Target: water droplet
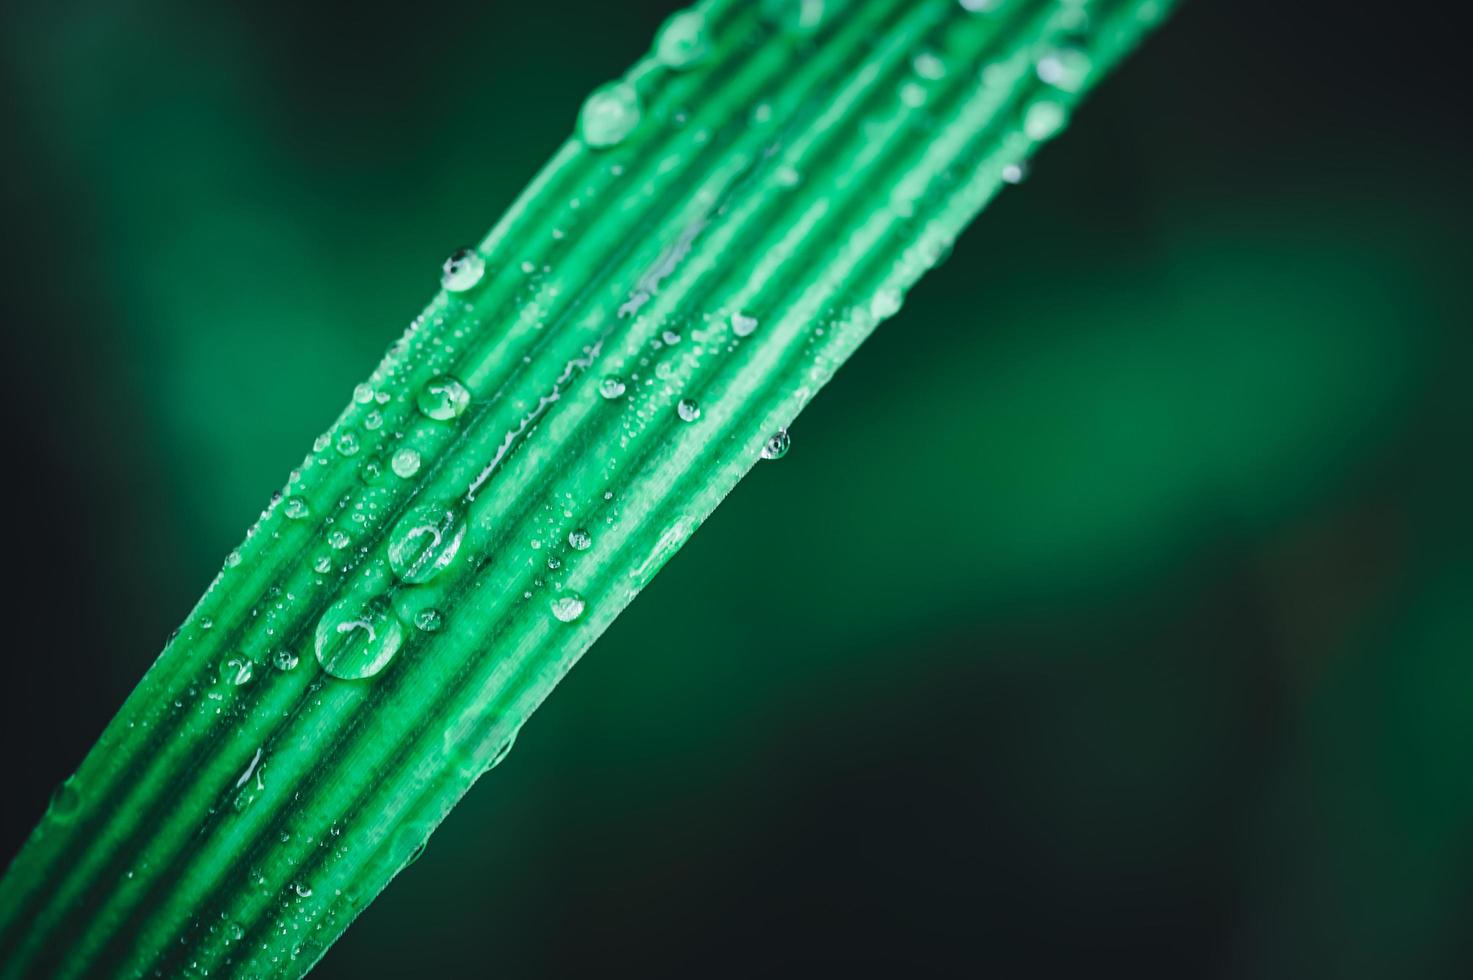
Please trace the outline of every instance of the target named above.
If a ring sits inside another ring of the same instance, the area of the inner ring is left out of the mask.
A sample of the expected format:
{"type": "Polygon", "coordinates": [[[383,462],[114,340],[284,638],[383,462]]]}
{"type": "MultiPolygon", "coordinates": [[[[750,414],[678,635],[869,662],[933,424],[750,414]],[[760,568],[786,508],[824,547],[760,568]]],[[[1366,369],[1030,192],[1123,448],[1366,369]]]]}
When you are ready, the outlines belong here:
{"type": "Polygon", "coordinates": [[[212,618],[208,617],[204,617],[199,620],[199,626],[201,630],[209,630],[213,628],[214,622],[212,618]]]}
{"type": "Polygon", "coordinates": [[[441,282],[444,289],[451,292],[463,292],[472,288],[482,279],[485,267],[484,259],[472,248],[461,248],[450,255],[443,264],[441,282]]]}
{"type": "Polygon", "coordinates": [[[423,632],[431,633],[439,631],[443,625],[443,615],[437,608],[424,608],[414,615],[414,625],[423,632]]]}
{"type": "Polygon", "coordinates": [[[295,894],[302,898],[308,898],[313,894],[313,890],[309,883],[298,881],[292,885],[295,894]]]}
{"type": "Polygon", "coordinates": [[[295,669],[299,661],[298,657],[293,651],[283,648],[278,650],[273,654],[272,661],[273,666],[280,671],[287,672],[295,669]]]}
{"type": "Polygon", "coordinates": [[[740,312],[736,312],[731,318],[731,323],[733,331],[736,336],[743,337],[749,336],[757,329],[759,322],[756,318],[740,312]]]}
{"type": "Polygon", "coordinates": [[[823,0],[763,0],[763,14],[769,22],[783,29],[804,34],[812,33],[820,27],[828,14],[833,12],[830,8],[837,5],[823,0]]]}
{"type": "Polygon", "coordinates": [[[466,526],[455,509],[437,504],[425,504],[413,508],[399,521],[392,532],[388,550],[390,565],[401,580],[414,584],[421,584],[435,577],[453,561],[464,537],[466,526]]]}
{"type": "Polygon", "coordinates": [[[500,744],[490,760],[482,770],[483,774],[500,765],[507,757],[515,744],[517,732],[513,731],[500,744]]]}
{"type": "Polygon", "coordinates": [[[328,555],[324,554],[319,556],[315,559],[313,567],[320,574],[326,574],[332,571],[332,558],[328,555]]]}
{"type": "Polygon", "coordinates": [[[1009,163],[1002,168],[1001,175],[1003,181],[1007,183],[1016,185],[1022,182],[1028,176],[1028,169],[1025,163],[1009,163]]]}
{"type": "Polygon", "coordinates": [[[336,441],[336,448],[339,453],[347,458],[357,454],[360,448],[359,440],[353,432],[349,431],[345,431],[340,433],[336,441]]]}
{"type": "Polygon", "coordinates": [[[938,80],[944,77],[946,73],[946,67],[943,61],[935,54],[929,51],[923,51],[915,56],[912,65],[917,75],[928,80],[938,80]]]}
{"type": "Polygon", "coordinates": [[[689,399],[681,399],[677,406],[677,413],[679,418],[683,421],[688,423],[693,422],[700,418],[701,414],[701,409],[699,405],[695,400],[689,399]]]}
{"type": "Polygon", "coordinates": [[[236,686],[242,686],[252,679],[254,672],[254,663],[246,656],[236,656],[225,661],[220,668],[220,677],[222,682],[236,686]]]}
{"type": "Polygon", "coordinates": [[[680,333],[674,330],[668,329],[662,332],[662,340],[665,345],[672,346],[679,343],[682,338],[680,333]]]}
{"type": "Polygon", "coordinates": [[[787,429],[782,429],[770,436],[764,444],[761,450],[761,458],[768,460],[775,460],[780,459],[787,454],[791,446],[791,439],[787,429]]]}
{"type": "Polygon", "coordinates": [[[577,550],[582,551],[588,549],[592,543],[592,538],[590,533],[586,529],[578,528],[569,532],[567,539],[570,546],[577,550]]]}
{"type": "Polygon", "coordinates": [[[1045,140],[1057,134],[1064,126],[1067,120],[1067,112],[1063,105],[1051,99],[1040,99],[1029,105],[1024,118],[1024,131],[1029,138],[1038,141],[1045,140]]]}
{"type": "Polygon", "coordinates": [[[582,139],[590,147],[601,148],[615,145],[623,141],[640,121],[641,109],[638,94],[632,84],[622,81],[609,83],[596,89],[585,102],[580,113],[579,128],[582,139]]]}
{"type": "Polygon", "coordinates": [[[602,379],[599,386],[599,391],[602,397],[609,400],[613,400],[623,396],[626,390],[625,382],[621,378],[614,376],[609,376],[602,379]]]}
{"type": "Polygon", "coordinates": [[[899,311],[902,305],[902,293],[894,287],[886,287],[879,290],[873,297],[870,304],[870,313],[877,319],[882,319],[892,316],[899,311]]]}
{"type": "Polygon", "coordinates": [[[397,476],[407,479],[413,477],[421,467],[421,457],[417,450],[405,447],[400,449],[394,453],[391,459],[391,468],[397,476]]]}
{"type": "Polygon", "coordinates": [[[367,404],[373,401],[375,393],[372,387],[367,384],[360,384],[355,387],[353,395],[354,402],[358,404],[367,404]]]}
{"type": "Polygon", "coordinates": [[[1035,68],[1037,76],[1040,80],[1065,92],[1074,93],[1082,89],[1092,67],[1092,63],[1088,54],[1076,48],[1062,48],[1048,52],[1037,61],[1035,68]]]}
{"type": "Polygon", "coordinates": [[[571,593],[553,598],[550,602],[550,607],[553,614],[560,622],[571,623],[580,617],[585,609],[585,600],[575,593],[571,593]]]}
{"type": "Polygon", "coordinates": [[[328,534],[327,539],[329,544],[333,549],[340,550],[348,548],[351,544],[351,540],[347,534],[340,529],[334,529],[328,534]]]}
{"type": "Polygon", "coordinates": [[[438,421],[447,421],[456,418],[465,412],[470,402],[470,393],[460,381],[447,375],[441,375],[428,382],[418,395],[417,406],[422,413],[429,418],[438,421]]]}
{"type": "Polygon", "coordinates": [[[351,680],[367,678],[378,674],[396,653],[403,640],[402,627],[382,598],[374,598],[364,601],[349,597],[331,606],[323,616],[317,627],[315,641],[316,658],[326,672],[337,678],[351,680]]]}
{"type": "Polygon", "coordinates": [[[238,922],[232,921],[227,924],[226,931],[226,935],[229,941],[239,941],[244,937],[245,933],[244,927],[238,922]]]}
{"type": "Polygon", "coordinates": [[[46,812],[50,818],[59,822],[66,822],[75,817],[81,806],[81,794],[77,786],[74,775],[60,783],[53,792],[46,812]]]}
{"type": "Polygon", "coordinates": [[[283,513],[289,519],[300,520],[310,516],[310,507],[307,501],[299,496],[292,496],[287,498],[283,506],[283,513]]]}
{"type": "Polygon", "coordinates": [[[677,70],[690,67],[704,58],[708,50],[708,44],[705,15],[697,10],[683,10],[669,17],[658,33],[655,44],[656,57],[666,66],[677,70]]]}

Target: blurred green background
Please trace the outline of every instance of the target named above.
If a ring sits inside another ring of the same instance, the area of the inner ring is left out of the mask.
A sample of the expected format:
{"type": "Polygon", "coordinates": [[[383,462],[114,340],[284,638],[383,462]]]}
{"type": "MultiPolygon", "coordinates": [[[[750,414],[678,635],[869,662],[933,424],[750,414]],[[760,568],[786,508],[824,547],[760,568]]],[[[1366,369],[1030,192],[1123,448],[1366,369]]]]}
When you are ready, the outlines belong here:
{"type": "MultiPolygon", "coordinates": [[[[797,423],[790,456],[757,469],[536,715],[506,764],[484,781],[319,968],[321,977],[850,974],[1417,977],[1473,975],[1473,532],[1470,146],[1460,41],[1421,10],[1341,3],[1196,0],[1099,92],[1020,188],[1008,190],[797,423]]],[[[6,763],[0,848],[7,858],[292,465],[433,290],[444,254],[479,237],[567,132],[584,93],[634,60],[671,2],[438,5],[61,0],[0,7],[6,147],[0,157],[3,353],[10,514],[0,724],[6,763]]]]}

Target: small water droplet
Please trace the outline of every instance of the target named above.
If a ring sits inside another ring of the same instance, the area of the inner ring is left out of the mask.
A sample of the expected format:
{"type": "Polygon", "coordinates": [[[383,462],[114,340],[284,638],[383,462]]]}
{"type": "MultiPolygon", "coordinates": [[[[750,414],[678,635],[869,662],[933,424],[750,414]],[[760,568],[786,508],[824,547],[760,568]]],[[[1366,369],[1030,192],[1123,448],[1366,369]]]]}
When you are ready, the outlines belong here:
{"type": "Polygon", "coordinates": [[[1060,48],[1048,52],[1037,61],[1035,68],[1038,79],[1064,92],[1075,93],[1082,89],[1092,67],[1092,63],[1088,54],[1076,48],[1060,48]]]}
{"type": "Polygon", "coordinates": [[[332,558],[328,555],[324,554],[317,557],[314,561],[314,569],[320,574],[326,574],[332,571],[332,558]]]}
{"type": "Polygon", "coordinates": [[[614,376],[609,376],[602,379],[599,386],[599,391],[602,397],[609,400],[613,400],[623,396],[626,390],[625,382],[621,378],[614,376]]]}
{"type": "Polygon", "coordinates": [[[670,346],[677,344],[681,341],[681,334],[674,330],[667,329],[663,331],[661,339],[665,345],[670,346]]]}
{"type": "Polygon", "coordinates": [[[770,436],[764,444],[761,450],[761,458],[768,460],[775,460],[780,459],[787,454],[791,446],[791,439],[787,429],[782,429],[770,436]]]}
{"type": "Polygon", "coordinates": [[[693,422],[700,418],[702,411],[699,405],[695,400],[689,399],[681,399],[677,405],[677,413],[679,418],[683,421],[688,423],[693,422]]]}
{"type": "Polygon", "coordinates": [[[334,529],[328,534],[327,539],[329,544],[333,549],[340,550],[348,548],[351,544],[351,540],[347,534],[340,529],[334,529]]]}
{"type": "Polygon", "coordinates": [[[325,671],[335,677],[348,680],[364,679],[378,674],[388,663],[400,647],[403,637],[402,627],[385,600],[376,597],[365,601],[355,598],[344,599],[330,607],[319,622],[316,630],[315,645],[316,658],[325,671]]]}
{"type": "Polygon", "coordinates": [[[310,507],[306,499],[299,496],[292,496],[287,498],[283,506],[283,513],[289,519],[300,520],[310,516],[310,507]]]}
{"type": "Polygon", "coordinates": [[[759,322],[756,318],[741,312],[736,312],[731,318],[731,323],[734,334],[739,337],[745,337],[750,335],[757,329],[759,322]]]}
{"type": "Polygon", "coordinates": [[[935,53],[928,51],[922,51],[913,58],[912,66],[917,75],[928,80],[938,80],[944,77],[946,73],[946,67],[943,61],[935,53]]]}
{"type": "Polygon", "coordinates": [[[550,602],[550,607],[553,614],[560,622],[571,623],[580,617],[585,609],[585,600],[575,593],[569,593],[553,598],[550,602]]]}
{"type": "Polygon", "coordinates": [[[239,922],[232,921],[227,924],[226,933],[228,940],[233,942],[241,940],[245,934],[244,928],[239,922]]]}
{"type": "Polygon", "coordinates": [[[885,287],[876,292],[870,303],[870,313],[877,319],[882,319],[892,316],[900,310],[903,301],[901,292],[893,287],[885,287]]]}
{"type": "Polygon", "coordinates": [[[275,668],[281,671],[286,672],[295,669],[299,661],[298,657],[293,651],[283,648],[278,650],[273,654],[272,663],[275,668]]]}
{"type": "Polygon", "coordinates": [[[412,477],[417,473],[421,465],[421,457],[417,450],[407,447],[400,449],[394,453],[391,459],[391,468],[396,475],[405,479],[412,477]]]}
{"type": "Polygon", "coordinates": [[[375,393],[372,387],[366,383],[357,385],[354,390],[353,397],[355,403],[360,404],[367,404],[373,401],[375,393]]]}
{"type": "Polygon", "coordinates": [[[451,292],[463,292],[472,288],[482,279],[485,268],[485,260],[472,248],[461,248],[450,255],[443,264],[441,282],[444,289],[451,292]]]}
{"type": "Polygon", "coordinates": [[[601,148],[615,145],[623,141],[640,121],[641,109],[638,94],[633,85],[627,82],[620,81],[606,84],[595,90],[584,103],[579,117],[579,128],[582,139],[590,147],[601,148]]]}
{"type": "Polygon", "coordinates": [[[1022,182],[1028,176],[1028,169],[1025,163],[1009,163],[1002,168],[1001,175],[1003,181],[1007,183],[1016,185],[1022,182]]]}
{"type": "Polygon", "coordinates": [[[81,806],[81,793],[77,787],[76,778],[72,776],[60,783],[53,792],[46,812],[50,818],[59,822],[67,822],[75,817],[81,806]]]}
{"type": "Polygon", "coordinates": [[[443,615],[437,608],[423,608],[414,615],[414,625],[423,632],[431,633],[439,631],[443,625],[443,615]]]}
{"type": "Polygon", "coordinates": [[[429,381],[420,392],[417,399],[417,406],[422,413],[429,418],[438,421],[447,421],[456,418],[465,412],[470,402],[470,393],[460,381],[447,375],[443,375],[429,381]]]}
{"type": "Polygon", "coordinates": [[[1057,134],[1064,126],[1067,121],[1067,111],[1063,105],[1051,99],[1040,99],[1033,102],[1026,111],[1024,119],[1024,131],[1029,138],[1038,141],[1046,140],[1057,134]]]}
{"type": "Polygon", "coordinates": [[[697,10],[683,10],[669,17],[658,33],[655,44],[656,57],[666,66],[678,70],[693,66],[706,56],[708,49],[706,19],[703,13],[697,10]]]}
{"type": "Polygon", "coordinates": [[[390,564],[395,574],[403,581],[414,584],[426,583],[446,568],[455,558],[465,534],[466,526],[456,509],[436,504],[424,504],[413,508],[398,522],[391,535],[388,551],[390,564]]]}
{"type": "Polygon", "coordinates": [[[339,434],[335,445],[338,452],[345,457],[350,457],[357,454],[360,448],[359,440],[353,432],[349,431],[345,431],[339,434]]]}
{"type": "Polygon", "coordinates": [[[567,539],[570,546],[577,550],[582,551],[588,549],[592,543],[592,538],[590,533],[586,529],[578,528],[569,532],[567,539]]]}
{"type": "Polygon", "coordinates": [[[236,686],[242,686],[247,683],[253,678],[254,670],[254,663],[246,656],[236,656],[225,661],[220,668],[220,677],[222,682],[236,686]]]}
{"type": "Polygon", "coordinates": [[[782,29],[802,34],[810,34],[817,30],[836,5],[831,0],[763,0],[763,14],[769,22],[782,29]]]}
{"type": "Polygon", "coordinates": [[[313,894],[313,890],[310,884],[299,880],[293,884],[293,890],[300,898],[308,898],[313,894]]]}
{"type": "Polygon", "coordinates": [[[215,622],[209,617],[202,617],[199,621],[199,627],[203,630],[209,630],[213,628],[215,622]]]}

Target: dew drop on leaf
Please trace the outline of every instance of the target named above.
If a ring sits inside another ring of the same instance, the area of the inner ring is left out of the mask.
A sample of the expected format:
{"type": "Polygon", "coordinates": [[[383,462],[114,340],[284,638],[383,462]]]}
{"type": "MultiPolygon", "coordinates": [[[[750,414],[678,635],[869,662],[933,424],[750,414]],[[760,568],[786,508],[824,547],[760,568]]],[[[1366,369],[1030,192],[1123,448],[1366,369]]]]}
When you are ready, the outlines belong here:
{"type": "Polygon", "coordinates": [[[406,479],[413,477],[419,471],[421,464],[421,457],[417,450],[406,447],[400,449],[394,453],[391,459],[391,468],[397,476],[406,479]]]}
{"type": "Polygon", "coordinates": [[[640,102],[634,86],[627,82],[620,81],[606,84],[595,90],[584,103],[579,117],[579,132],[584,142],[591,147],[602,148],[615,145],[623,141],[637,125],[641,116],[640,102]]]}
{"type": "Polygon", "coordinates": [[[787,430],[783,429],[775,433],[768,438],[761,449],[761,457],[766,460],[775,460],[780,459],[787,454],[791,446],[791,439],[787,430]]]}
{"type": "Polygon", "coordinates": [[[350,597],[331,606],[318,623],[315,639],[316,658],[325,671],[335,677],[348,680],[364,679],[376,675],[388,664],[403,642],[403,628],[384,599],[375,597],[365,601],[350,597]]]}
{"type": "Polygon", "coordinates": [[[390,565],[399,579],[412,584],[421,584],[435,577],[455,559],[467,528],[456,509],[436,504],[424,504],[411,509],[398,523],[391,534],[388,549],[390,565]]]}
{"type": "Polygon", "coordinates": [[[683,421],[688,423],[693,422],[700,418],[702,413],[699,405],[695,400],[689,399],[681,399],[677,406],[677,413],[679,418],[683,421]]]}
{"type": "Polygon", "coordinates": [[[449,292],[464,292],[474,287],[483,277],[485,266],[484,259],[472,248],[461,248],[446,259],[442,268],[441,285],[449,292]]]}
{"type": "Polygon", "coordinates": [[[580,617],[584,611],[586,605],[584,599],[575,593],[570,593],[553,598],[550,602],[550,607],[553,614],[560,622],[571,623],[580,617]]]}
{"type": "Polygon", "coordinates": [[[443,375],[428,381],[417,397],[417,405],[422,414],[431,419],[438,421],[448,421],[456,418],[465,412],[470,402],[470,393],[460,381],[447,375],[443,375]]]}

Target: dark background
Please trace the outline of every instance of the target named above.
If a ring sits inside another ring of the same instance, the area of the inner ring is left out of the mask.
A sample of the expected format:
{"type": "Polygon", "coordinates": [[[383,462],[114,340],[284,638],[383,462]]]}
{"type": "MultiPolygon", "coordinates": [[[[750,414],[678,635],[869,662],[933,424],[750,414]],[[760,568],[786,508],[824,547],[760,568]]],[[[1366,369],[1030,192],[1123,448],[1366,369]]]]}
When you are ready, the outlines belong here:
{"type": "MultiPolygon", "coordinates": [[[[558,690],[511,753],[323,962],[321,977],[827,974],[1241,977],[1451,977],[1473,975],[1473,467],[1473,336],[1466,36],[1430,5],[1193,1],[1095,96],[1022,186],[1004,194],[802,418],[784,462],[760,466],[558,690]]],[[[432,291],[442,256],[481,234],[569,129],[583,94],[634,60],[671,3],[409,4],[61,0],[0,6],[6,146],[0,154],[0,395],[5,401],[5,654],[0,659],[0,860],[12,852],[286,472],[432,291]]]]}

